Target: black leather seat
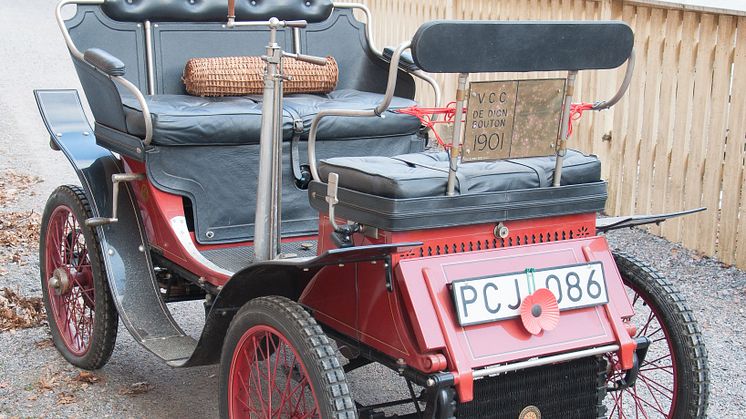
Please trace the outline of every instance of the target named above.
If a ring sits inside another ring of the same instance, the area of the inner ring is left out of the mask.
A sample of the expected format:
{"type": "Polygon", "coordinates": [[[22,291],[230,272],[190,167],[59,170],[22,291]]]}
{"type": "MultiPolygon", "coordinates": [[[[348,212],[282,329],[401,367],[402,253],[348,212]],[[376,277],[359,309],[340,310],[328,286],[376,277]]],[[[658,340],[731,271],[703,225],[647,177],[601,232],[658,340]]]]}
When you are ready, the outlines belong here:
{"type": "MultiPolygon", "coordinates": [[[[166,94],[146,97],[153,122],[153,144],[166,146],[195,145],[224,145],[257,144],[260,138],[262,109],[261,96],[233,97],[201,97],[166,94]]],[[[296,133],[306,139],[313,119],[321,109],[373,109],[382,99],[384,95],[349,89],[341,89],[322,95],[301,94],[285,96],[284,107],[283,139],[288,140],[294,135],[295,121],[302,121],[302,131],[296,133]]],[[[372,138],[384,136],[407,135],[415,133],[420,127],[419,118],[390,111],[385,112],[385,117],[358,118],[353,122],[347,117],[329,117],[322,119],[319,128],[318,139],[372,138]]],[[[122,96],[127,130],[130,134],[142,137],[145,133],[141,107],[134,97],[123,92],[122,96]]],[[[416,103],[410,99],[394,98],[391,105],[392,110],[411,106],[416,103]]]]}
{"type": "MultiPolygon", "coordinates": [[[[365,157],[341,157],[322,160],[319,166],[319,176],[326,183],[329,173],[334,172],[338,174],[340,187],[377,196],[397,199],[444,196],[446,191],[449,162],[447,152],[422,152],[390,157],[369,156],[365,157]]],[[[496,160],[498,161],[464,163],[459,165],[457,179],[457,190],[462,195],[530,189],[552,186],[555,164],[555,156],[496,160]]],[[[561,185],[572,185],[599,182],[601,175],[601,164],[595,155],[586,155],[574,150],[569,150],[564,158],[561,185]]]]}

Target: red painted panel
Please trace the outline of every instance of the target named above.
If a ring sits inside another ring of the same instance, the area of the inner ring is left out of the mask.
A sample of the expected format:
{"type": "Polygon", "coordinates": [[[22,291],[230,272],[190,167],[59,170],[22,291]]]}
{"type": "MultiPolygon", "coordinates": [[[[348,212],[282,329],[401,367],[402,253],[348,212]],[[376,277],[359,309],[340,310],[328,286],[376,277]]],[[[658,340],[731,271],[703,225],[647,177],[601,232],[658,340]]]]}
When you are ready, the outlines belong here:
{"type": "Polygon", "coordinates": [[[412,325],[420,345],[427,351],[444,347],[445,343],[441,331],[429,325],[437,324],[437,314],[425,282],[429,280],[438,300],[437,305],[443,312],[447,327],[458,347],[451,349],[461,352],[470,359],[469,364],[472,368],[616,341],[616,337],[602,306],[562,312],[559,325],[555,330],[534,336],[525,331],[519,319],[506,320],[501,322],[462,327],[457,322],[448,284],[454,280],[514,272],[529,268],[541,268],[587,262],[581,247],[590,246],[592,260],[601,261],[604,267],[609,298],[620,317],[631,316],[632,309],[625,293],[616,267],[606,247],[605,237],[595,237],[560,242],[406,260],[400,262],[397,271],[397,279],[403,290],[408,310],[415,320],[412,325]],[[423,269],[427,270],[427,275],[423,275],[423,269]]]}

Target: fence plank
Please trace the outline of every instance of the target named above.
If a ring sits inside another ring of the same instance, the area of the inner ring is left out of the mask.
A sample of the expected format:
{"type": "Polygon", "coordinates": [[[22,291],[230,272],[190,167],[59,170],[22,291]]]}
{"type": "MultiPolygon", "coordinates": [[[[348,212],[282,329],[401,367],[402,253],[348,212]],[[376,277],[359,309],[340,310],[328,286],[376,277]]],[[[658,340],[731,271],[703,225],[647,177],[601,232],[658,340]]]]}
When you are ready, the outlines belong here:
{"type": "MultiPolygon", "coordinates": [[[[660,94],[660,105],[658,109],[658,128],[656,134],[657,138],[655,148],[654,175],[652,188],[651,213],[662,213],[665,209],[665,198],[668,187],[668,179],[671,168],[671,155],[673,140],[673,126],[675,95],[675,77],[671,77],[677,72],[677,48],[680,42],[681,12],[674,10],[668,10],[666,15],[665,34],[663,49],[662,67],[661,71],[662,75],[660,94]]],[[[650,231],[659,235],[661,231],[659,224],[649,227],[650,231]]]]}
{"type": "Polygon", "coordinates": [[[737,34],[739,34],[735,49],[730,109],[728,119],[728,137],[726,145],[725,163],[723,176],[722,209],[720,223],[718,254],[723,262],[730,264],[738,262],[742,268],[746,264],[746,222],[744,214],[743,189],[744,182],[743,171],[744,148],[746,144],[746,103],[740,95],[746,91],[746,42],[743,35],[746,31],[746,18],[741,16],[738,20],[737,34]]]}
{"type": "MultiPolygon", "coordinates": [[[[682,209],[683,203],[685,168],[685,159],[689,140],[690,110],[694,85],[694,80],[692,76],[694,65],[694,46],[696,42],[696,35],[699,24],[699,16],[692,12],[684,12],[681,41],[679,47],[679,58],[677,78],[677,86],[675,102],[675,116],[669,187],[667,192],[665,210],[670,211],[678,211],[682,209]]],[[[680,241],[681,237],[680,233],[681,219],[677,218],[663,223],[662,230],[665,236],[674,241],[680,241]]]]}
{"type": "MultiPolygon", "coordinates": [[[[710,14],[703,14],[701,17],[699,42],[697,48],[697,57],[695,67],[695,84],[691,116],[692,122],[691,135],[685,175],[684,208],[695,208],[700,206],[702,197],[703,163],[704,151],[707,145],[707,121],[711,110],[712,72],[717,29],[715,23],[715,16],[710,14]]],[[[697,238],[697,223],[702,221],[703,213],[688,217],[682,224],[682,236],[684,245],[697,250],[702,238],[697,238]]]]}
{"type": "MultiPolygon", "coordinates": [[[[619,212],[623,214],[634,214],[637,188],[637,179],[642,121],[644,116],[640,98],[644,98],[644,71],[638,71],[631,81],[630,96],[636,99],[637,106],[629,106],[627,129],[625,133],[624,166],[623,168],[619,212]]],[[[635,28],[636,39],[635,44],[635,49],[640,55],[640,61],[644,63],[648,50],[650,9],[646,7],[636,7],[635,28]]]]}
{"type": "Polygon", "coordinates": [[[718,17],[717,41],[714,59],[712,92],[711,96],[712,106],[708,136],[707,152],[704,167],[703,191],[702,204],[708,208],[707,213],[700,216],[696,223],[698,228],[695,234],[701,239],[697,246],[703,253],[714,256],[716,248],[716,235],[720,209],[720,191],[722,191],[724,151],[727,134],[727,113],[730,100],[729,93],[735,37],[735,26],[733,16],[722,15],[718,17]]]}
{"type": "Polygon", "coordinates": [[[664,11],[660,9],[652,9],[650,17],[650,37],[648,43],[644,77],[645,83],[645,92],[643,102],[645,115],[642,119],[642,130],[639,161],[639,170],[638,193],[635,212],[644,214],[650,212],[650,202],[652,183],[654,152],[658,139],[655,134],[657,126],[657,118],[650,118],[649,115],[657,115],[659,111],[659,95],[662,59],[662,45],[665,27],[664,22],[664,11]]]}

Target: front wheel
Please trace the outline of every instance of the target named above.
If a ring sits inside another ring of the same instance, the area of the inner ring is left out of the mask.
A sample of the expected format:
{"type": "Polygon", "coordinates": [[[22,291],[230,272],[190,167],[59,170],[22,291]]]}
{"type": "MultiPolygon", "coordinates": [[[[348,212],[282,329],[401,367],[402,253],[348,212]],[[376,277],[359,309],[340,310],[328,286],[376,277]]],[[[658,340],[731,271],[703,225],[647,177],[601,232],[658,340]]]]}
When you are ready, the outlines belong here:
{"type": "Polygon", "coordinates": [[[95,229],[86,226],[83,220],[92,217],[90,206],[82,190],[76,186],[60,186],[51,195],[47,202],[42,219],[39,250],[42,293],[53,340],[58,350],[69,363],[84,369],[100,369],[109,359],[114,347],[117,333],[118,315],[110,292],[99,241],[95,229]]]}
{"type": "Polygon", "coordinates": [[[329,340],[315,320],[297,303],[282,297],[273,296],[257,298],[244,305],[233,318],[224,342],[221,359],[220,374],[221,395],[220,406],[221,417],[234,419],[239,418],[354,418],[356,413],[344,372],[329,340]]]}
{"type": "MultiPolygon", "coordinates": [[[[614,257],[635,313],[630,322],[637,328],[636,336],[647,336],[651,343],[644,361],[639,368],[639,374],[634,387],[609,391],[606,405],[610,413],[609,418],[702,418],[706,417],[708,401],[709,373],[707,365],[707,352],[697,323],[678,290],[667,280],[642,262],[627,254],[615,252],[614,257]]],[[[608,375],[607,386],[612,390],[623,376],[622,372],[612,370],[608,375]]],[[[610,355],[611,366],[615,361],[614,356],[610,355]]]]}

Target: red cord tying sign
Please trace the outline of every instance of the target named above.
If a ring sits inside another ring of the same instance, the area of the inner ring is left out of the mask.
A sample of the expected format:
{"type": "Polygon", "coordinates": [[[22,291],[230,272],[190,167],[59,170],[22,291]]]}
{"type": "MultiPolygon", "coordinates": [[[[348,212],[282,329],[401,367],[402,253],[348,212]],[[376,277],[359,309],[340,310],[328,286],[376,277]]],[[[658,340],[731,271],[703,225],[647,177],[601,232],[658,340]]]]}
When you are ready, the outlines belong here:
{"type": "MultiPolygon", "coordinates": [[[[435,107],[429,108],[413,106],[396,110],[394,112],[405,114],[417,117],[425,127],[431,129],[439,145],[446,150],[450,149],[451,145],[445,142],[434,128],[436,124],[453,124],[456,111],[455,102],[451,102],[445,107],[435,107]],[[443,115],[443,118],[439,120],[435,119],[439,115],[443,115]]],[[[574,103],[570,105],[570,117],[568,123],[568,138],[573,134],[573,122],[579,120],[582,116],[583,112],[587,110],[592,110],[594,105],[591,103],[582,102],[580,103],[574,103]]],[[[466,107],[463,111],[466,112],[466,107]]]]}

